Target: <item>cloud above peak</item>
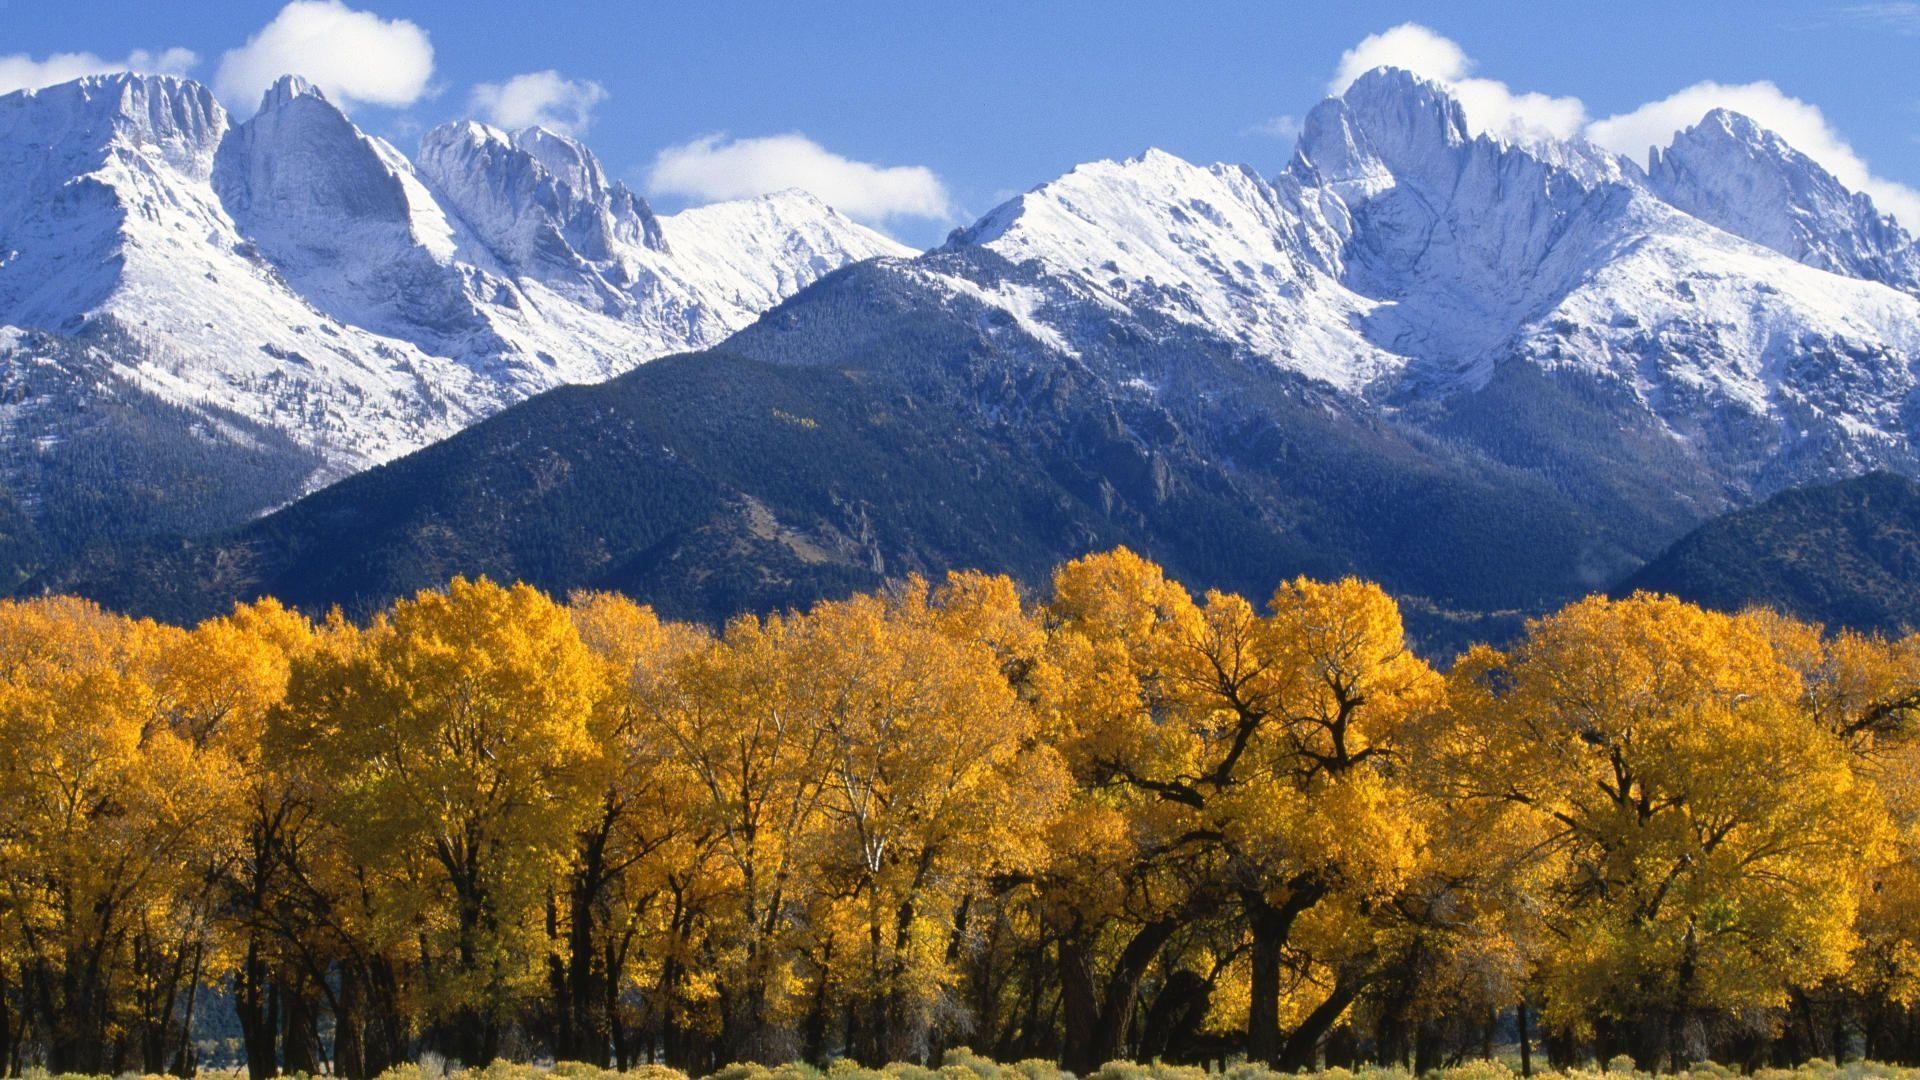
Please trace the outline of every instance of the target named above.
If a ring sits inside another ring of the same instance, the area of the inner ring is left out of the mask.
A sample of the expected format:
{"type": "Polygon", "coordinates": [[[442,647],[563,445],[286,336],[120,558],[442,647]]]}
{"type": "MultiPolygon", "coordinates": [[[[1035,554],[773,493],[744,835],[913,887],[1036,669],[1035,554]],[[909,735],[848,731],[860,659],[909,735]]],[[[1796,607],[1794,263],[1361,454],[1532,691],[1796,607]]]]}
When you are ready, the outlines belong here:
{"type": "Polygon", "coordinates": [[[1579,134],[1586,121],[1586,109],[1579,99],[1528,92],[1519,94],[1500,81],[1472,76],[1476,64],[1459,44],[1422,24],[1407,22],[1367,37],[1343,53],[1327,93],[1340,96],[1361,74],[1379,67],[1397,67],[1447,86],[1462,106],[1472,131],[1508,138],[1539,136],[1566,138],[1579,134]]]}
{"type": "Polygon", "coordinates": [[[426,31],[405,19],[384,19],[373,13],[352,9],[340,0],[292,0],[242,46],[224,53],[215,76],[215,89],[229,109],[247,114],[255,107],[264,91],[282,75],[295,74],[306,78],[344,110],[363,104],[396,107],[411,105],[426,94],[433,69],[433,50],[426,31]]]}
{"type": "Polygon", "coordinates": [[[539,126],[563,135],[580,135],[590,126],[592,110],[608,96],[604,87],[593,80],[566,80],[556,70],[547,70],[517,75],[500,83],[482,83],[474,87],[471,96],[471,110],[495,126],[511,130],[539,126]]]}
{"type": "Polygon", "coordinates": [[[1770,81],[1730,85],[1707,80],[1625,112],[1594,121],[1579,98],[1515,91],[1505,83],[1473,74],[1477,64],[1458,43],[1421,24],[1408,22],[1369,36],[1343,53],[1327,92],[1339,96],[1363,73],[1383,65],[1405,69],[1446,86],[1459,102],[1471,131],[1512,139],[1542,136],[1583,139],[1644,164],[1649,148],[1668,146],[1676,133],[1694,125],[1716,107],[1743,113],[1827,169],[1848,188],[1867,193],[1884,213],[1892,214],[1911,230],[1920,231],[1920,191],[1878,176],[1831,124],[1817,106],[1786,94],[1770,81]]]}
{"type": "Polygon", "coordinates": [[[1335,74],[1326,87],[1329,95],[1338,96],[1363,74],[1379,67],[1397,67],[1437,81],[1456,82],[1467,77],[1475,64],[1458,43],[1421,24],[1406,22],[1366,37],[1342,54],[1335,74]]]}
{"type": "Polygon", "coordinates": [[[176,47],[156,51],[136,50],[121,59],[107,59],[89,52],[57,53],[38,60],[24,53],[0,55],[0,93],[39,88],[73,80],[84,76],[129,71],[153,74],[184,75],[197,63],[198,57],[192,50],[176,47]]]}
{"type": "Polygon", "coordinates": [[[804,190],[851,217],[874,223],[897,217],[948,220],[956,213],[945,183],[930,169],[923,166],[884,166],[850,159],[828,150],[805,135],[794,133],[734,140],[722,134],[709,135],[659,151],[648,173],[647,186],[652,194],[678,196],[704,202],[750,197],[795,188],[804,190]]]}
{"type": "Polygon", "coordinates": [[[1587,126],[1587,138],[1604,147],[1644,163],[1650,148],[1667,146],[1676,132],[1696,125],[1706,114],[1719,107],[1740,113],[1783,138],[1788,144],[1814,160],[1850,189],[1867,193],[1883,213],[1892,214],[1911,230],[1920,230],[1920,191],[1876,175],[1864,160],[1815,105],[1792,96],[1767,81],[1730,85],[1705,80],[1628,112],[1602,119],[1587,126]]]}

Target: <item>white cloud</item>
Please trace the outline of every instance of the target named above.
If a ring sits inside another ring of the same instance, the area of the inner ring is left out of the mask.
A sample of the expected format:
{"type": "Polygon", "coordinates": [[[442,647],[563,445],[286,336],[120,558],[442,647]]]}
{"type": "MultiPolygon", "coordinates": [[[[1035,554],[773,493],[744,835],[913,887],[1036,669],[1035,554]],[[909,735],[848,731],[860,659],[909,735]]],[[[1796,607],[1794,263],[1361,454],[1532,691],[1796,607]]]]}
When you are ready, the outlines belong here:
{"type": "Polygon", "coordinates": [[[119,60],[105,58],[86,52],[53,54],[38,60],[24,53],[0,55],[0,93],[44,87],[90,75],[126,71],[183,76],[199,59],[189,49],[174,47],[155,52],[136,50],[119,60]]]}
{"type": "Polygon", "coordinates": [[[1283,139],[1293,139],[1301,133],[1302,123],[1298,117],[1289,114],[1273,117],[1249,126],[1241,131],[1243,135],[1255,135],[1283,139]]]}
{"type": "Polygon", "coordinates": [[[709,135],[658,152],[648,175],[649,191],[707,201],[749,197],[792,188],[803,189],[850,216],[872,222],[898,216],[946,220],[954,216],[954,208],[944,184],[932,170],[922,166],[882,166],[841,157],[799,133],[754,138],[729,139],[723,135],[709,135]]]}
{"type": "Polygon", "coordinates": [[[511,130],[539,126],[564,135],[579,135],[590,125],[592,109],[607,97],[607,92],[599,83],[588,80],[567,80],[553,69],[514,76],[503,83],[484,83],[474,86],[470,107],[496,126],[511,130]]]}
{"type": "Polygon", "coordinates": [[[1920,3],[1915,0],[1893,0],[1889,2],[1858,4],[1839,9],[1834,15],[1838,21],[1871,27],[1888,29],[1906,35],[1920,35],[1920,3]]]}
{"type": "Polygon", "coordinates": [[[1584,104],[1577,98],[1552,96],[1536,92],[1515,94],[1503,83],[1491,79],[1473,78],[1454,83],[1453,88],[1471,125],[1477,121],[1483,130],[1511,137],[1545,134],[1558,138],[1568,138],[1579,134],[1586,120],[1584,104]]]}
{"type": "Polygon", "coordinates": [[[1474,63],[1457,43],[1420,24],[1407,22],[1364,38],[1342,54],[1336,73],[1327,88],[1329,94],[1338,96],[1361,75],[1378,67],[1397,67],[1441,82],[1452,82],[1468,77],[1474,63]]]}
{"type": "MultiPolygon", "coordinates": [[[[1541,133],[1562,138],[1582,136],[1603,147],[1644,162],[1649,147],[1667,145],[1678,131],[1696,124],[1713,108],[1726,108],[1749,116],[1825,167],[1849,188],[1868,193],[1883,212],[1892,214],[1910,229],[1920,229],[1920,191],[1875,175],[1864,160],[1830,124],[1816,105],[1789,96],[1769,81],[1735,85],[1702,82],[1628,112],[1591,122],[1580,99],[1514,91],[1505,83],[1472,75],[1476,63],[1457,43],[1420,24],[1409,22],[1367,37],[1343,54],[1328,90],[1337,96],[1362,74],[1379,66],[1401,67],[1446,86],[1460,102],[1471,130],[1512,138],[1541,133]]],[[[1850,8],[1854,14],[1889,21],[1920,14],[1920,0],[1850,8]]]]}
{"type": "Polygon", "coordinates": [[[293,0],[242,46],[224,53],[215,78],[215,88],[230,109],[251,112],[264,91],[282,75],[295,74],[307,79],[345,110],[362,103],[398,107],[413,104],[425,94],[433,68],[433,51],[426,32],[410,21],[386,18],[349,8],[339,0],[293,0]]]}
{"type": "Polygon", "coordinates": [[[1771,82],[1726,85],[1708,81],[1692,85],[1668,97],[1590,124],[1586,135],[1603,147],[1644,162],[1649,148],[1668,144],[1676,132],[1698,123],[1705,114],[1720,107],[1744,114],[1823,166],[1850,189],[1866,192],[1883,212],[1892,214],[1911,229],[1920,227],[1920,191],[1875,175],[1867,163],[1832,126],[1817,106],[1786,94],[1771,82]]]}
{"type": "Polygon", "coordinates": [[[1586,119],[1585,106],[1576,98],[1514,92],[1501,81],[1471,76],[1475,63],[1457,43],[1418,23],[1407,22],[1367,37],[1343,54],[1327,92],[1339,96],[1363,73],[1381,66],[1398,67],[1447,86],[1459,102],[1472,131],[1510,138],[1544,135],[1565,139],[1579,133],[1586,119]]]}

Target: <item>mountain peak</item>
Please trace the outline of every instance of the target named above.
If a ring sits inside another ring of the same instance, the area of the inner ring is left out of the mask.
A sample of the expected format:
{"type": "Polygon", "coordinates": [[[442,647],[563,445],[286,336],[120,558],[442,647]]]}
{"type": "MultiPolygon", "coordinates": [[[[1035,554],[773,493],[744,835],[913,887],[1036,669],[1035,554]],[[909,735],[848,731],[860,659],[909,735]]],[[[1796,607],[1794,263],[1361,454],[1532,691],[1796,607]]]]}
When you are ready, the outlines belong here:
{"type": "Polygon", "coordinates": [[[547,263],[575,268],[576,258],[598,263],[615,260],[620,245],[665,252],[665,243],[650,205],[620,182],[608,180],[595,155],[582,143],[543,127],[529,127],[511,134],[470,120],[440,125],[423,135],[418,164],[421,173],[492,248],[513,266],[547,263]]]}
{"type": "Polygon", "coordinates": [[[1770,140],[1784,142],[1770,130],[1763,127],[1746,114],[1724,107],[1715,107],[1707,112],[1699,123],[1687,130],[1717,131],[1747,141],[1754,142],[1770,140]]]}
{"type": "Polygon", "coordinates": [[[1912,237],[1862,193],[1852,191],[1828,169],[1749,116],[1719,107],[1676,135],[1669,146],[1649,153],[1648,182],[1657,195],[1672,205],[1723,230],[1823,270],[1885,283],[1910,292],[1920,291],[1920,256],[1914,252],[1912,237]]]}
{"type": "Polygon", "coordinates": [[[30,96],[61,97],[76,95],[89,101],[122,101],[152,98],[171,100],[187,100],[213,96],[210,91],[196,80],[180,75],[127,71],[117,71],[82,76],[64,83],[14,92],[30,96]]]}
{"type": "Polygon", "coordinates": [[[1393,66],[1380,66],[1362,73],[1337,97],[1357,112],[1389,109],[1409,114],[1417,110],[1443,118],[1445,125],[1465,136],[1466,126],[1464,111],[1457,100],[1444,84],[1406,69],[1393,66]]]}
{"type": "Polygon", "coordinates": [[[325,96],[318,87],[299,75],[287,74],[276,80],[263,95],[260,107],[262,111],[281,106],[297,98],[310,96],[325,101],[325,96]]]}
{"type": "Polygon", "coordinates": [[[810,213],[822,213],[835,216],[840,216],[838,211],[807,189],[795,186],[757,195],[742,201],[758,203],[777,208],[798,208],[810,213]]]}
{"type": "Polygon", "coordinates": [[[214,184],[236,219],[260,218],[259,226],[277,228],[296,219],[337,224],[337,215],[405,222],[409,219],[408,199],[393,162],[312,84],[294,74],[281,77],[266,91],[256,114],[235,127],[220,149],[214,184]]]}
{"type": "Polygon", "coordinates": [[[264,94],[259,111],[231,131],[217,153],[212,185],[226,211],[254,249],[314,307],[341,321],[449,353],[459,350],[446,339],[466,331],[468,312],[443,268],[455,258],[458,231],[415,177],[405,158],[385,142],[364,133],[311,83],[292,75],[282,77],[264,94]]]}
{"type": "Polygon", "coordinates": [[[849,219],[812,192],[794,187],[749,197],[722,201],[682,210],[664,219],[663,229],[677,252],[705,260],[729,261],[728,248],[749,249],[755,245],[754,235],[788,233],[794,238],[789,243],[795,252],[810,246],[818,249],[817,263],[824,265],[838,258],[833,252],[846,250],[861,259],[879,256],[910,257],[918,252],[849,219]],[[724,244],[716,246],[714,237],[726,237],[724,244]],[[683,242],[695,246],[682,253],[683,242]]]}
{"type": "Polygon", "coordinates": [[[511,147],[513,138],[510,133],[473,119],[465,119],[445,122],[428,130],[421,136],[421,153],[426,153],[428,147],[443,147],[459,144],[476,147],[492,143],[511,147]]]}
{"type": "MultiPolygon", "coordinates": [[[[52,86],[0,95],[0,143],[36,143],[68,158],[60,167],[69,171],[85,171],[99,166],[112,145],[136,154],[157,154],[170,166],[190,176],[204,176],[228,123],[227,113],[204,85],[180,76],[119,72],[85,77],[52,86]]],[[[35,164],[36,171],[46,168],[43,162],[35,164]]]]}
{"type": "Polygon", "coordinates": [[[582,143],[544,127],[536,125],[521,129],[510,136],[512,145],[533,156],[548,171],[583,194],[599,192],[607,187],[605,176],[596,156],[582,143]]]}
{"type": "Polygon", "coordinates": [[[1658,161],[1679,149],[1683,152],[1705,148],[1720,148],[1721,152],[1747,153],[1771,160],[1776,166],[1814,173],[1829,179],[1830,173],[1775,132],[1743,113],[1724,107],[1717,107],[1705,113],[1698,122],[1677,132],[1666,150],[1654,146],[1649,152],[1649,169],[1657,167],[1658,161]]]}
{"type": "Polygon", "coordinates": [[[1406,178],[1411,174],[1452,171],[1457,152],[1472,141],[1461,105],[1440,85],[1401,68],[1379,67],[1362,74],[1340,96],[1327,98],[1311,111],[1304,122],[1292,169],[1309,174],[1302,178],[1338,186],[1356,184],[1370,189],[1388,175],[1406,178]]]}
{"type": "Polygon", "coordinates": [[[1459,146],[1472,140],[1463,107],[1444,85],[1407,70],[1393,67],[1377,67],[1362,74],[1338,98],[1352,118],[1379,139],[1403,139],[1408,147],[1459,146]]]}

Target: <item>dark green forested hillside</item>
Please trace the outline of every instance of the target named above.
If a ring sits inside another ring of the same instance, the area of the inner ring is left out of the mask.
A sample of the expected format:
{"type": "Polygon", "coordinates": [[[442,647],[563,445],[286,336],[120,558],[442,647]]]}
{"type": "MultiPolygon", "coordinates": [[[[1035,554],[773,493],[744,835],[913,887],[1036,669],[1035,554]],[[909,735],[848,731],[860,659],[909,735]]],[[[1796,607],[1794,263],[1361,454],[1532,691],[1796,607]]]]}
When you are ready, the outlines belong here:
{"type": "Polygon", "coordinates": [[[1759,603],[1829,625],[1894,632],[1920,627],[1920,485],[1897,475],[1877,473],[1830,484],[1789,490],[1755,506],[1727,514],[1695,530],[1623,583],[1618,592],[1646,588],[1725,610],[1759,603]]]}
{"type": "Polygon", "coordinates": [[[7,588],[80,558],[97,560],[125,545],[161,536],[195,535],[230,527],[265,508],[294,500],[322,462],[280,431],[207,405],[192,411],[158,397],[117,375],[105,357],[135,351],[130,338],[111,319],[101,319],[77,337],[38,332],[29,337],[31,362],[15,357],[0,365],[0,402],[8,423],[40,432],[34,439],[10,439],[0,446],[0,580],[7,588]]]}

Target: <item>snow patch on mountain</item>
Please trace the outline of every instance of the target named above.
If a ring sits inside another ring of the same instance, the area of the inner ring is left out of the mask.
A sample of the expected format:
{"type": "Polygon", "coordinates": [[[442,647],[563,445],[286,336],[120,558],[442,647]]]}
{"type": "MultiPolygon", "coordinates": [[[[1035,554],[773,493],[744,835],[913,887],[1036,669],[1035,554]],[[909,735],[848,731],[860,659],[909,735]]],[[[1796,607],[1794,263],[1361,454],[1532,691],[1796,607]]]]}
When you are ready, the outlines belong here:
{"type": "Polygon", "coordinates": [[[856,224],[807,192],[795,190],[687,209],[660,219],[662,232],[687,283],[717,311],[726,313],[723,321],[735,329],[818,278],[852,262],[881,257],[906,258],[918,252],[856,224]],[[770,239],[777,243],[777,257],[768,257],[764,247],[770,239]]]}
{"type": "MultiPolygon", "coordinates": [[[[1135,159],[1091,163],[1007,203],[955,238],[955,243],[984,247],[1016,263],[1036,263],[1077,297],[1116,312],[1149,310],[1183,324],[1215,333],[1279,365],[1354,391],[1399,366],[1399,358],[1368,343],[1359,328],[1375,304],[1337,286],[1338,233],[1316,204],[1302,202],[1296,189],[1272,185],[1244,166],[1198,167],[1162,151],[1152,150],[1135,159]]],[[[1028,318],[1040,305],[1030,301],[1022,305],[1028,318]]]]}
{"type": "Polygon", "coordinates": [[[514,134],[467,121],[435,128],[423,138],[419,167],[432,188],[473,231],[479,243],[538,308],[547,296],[566,302],[576,328],[582,314],[602,316],[639,339],[627,348],[655,355],[712,346],[799,288],[851,261],[912,252],[803,195],[771,196],[705,207],[663,219],[620,181],[608,181],[594,154],[572,139],[535,127],[514,134]]]}

